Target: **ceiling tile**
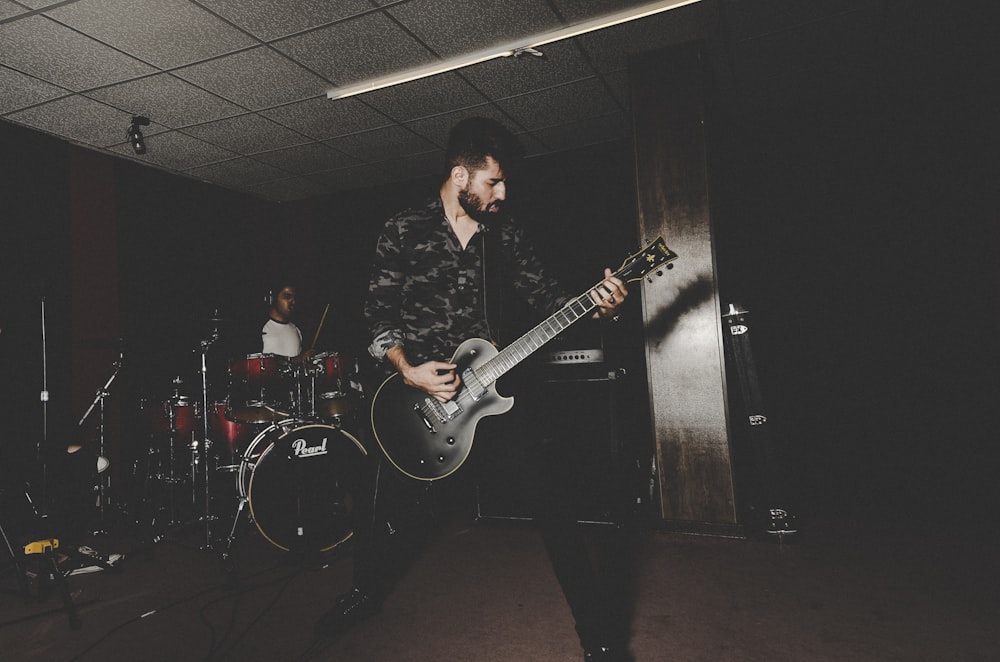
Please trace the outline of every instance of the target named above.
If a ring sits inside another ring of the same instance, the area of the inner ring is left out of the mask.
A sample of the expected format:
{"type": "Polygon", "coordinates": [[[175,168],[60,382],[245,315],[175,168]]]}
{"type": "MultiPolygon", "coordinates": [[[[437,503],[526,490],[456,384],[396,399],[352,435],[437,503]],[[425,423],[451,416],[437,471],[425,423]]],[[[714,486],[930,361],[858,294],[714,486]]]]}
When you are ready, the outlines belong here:
{"type": "Polygon", "coordinates": [[[8,115],[7,119],[34,127],[43,131],[88,145],[101,147],[121,142],[132,118],[129,114],[77,94],[8,115]]]}
{"type": "Polygon", "coordinates": [[[234,158],[237,154],[200,140],[177,131],[168,131],[145,137],[146,153],[142,155],[135,155],[130,144],[124,142],[107,148],[111,151],[143,164],[152,164],[173,170],[182,170],[206,164],[234,158]]]}
{"type": "Polygon", "coordinates": [[[273,46],[324,76],[337,85],[341,85],[423,65],[434,60],[434,55],[388,18],[380,14],[370,14],[298,36],[274,42],[273,46]]]}
{"type": "Polygon", "coordinates": [[[523,148],[525,157],[529,158],[546,154],[551,153],[553,150],[530,133],[521,133],[516,135],[523,148]]]}
{"type": "Polygon", "coordinates": [[[498,101],[497,105],[527,129],[531,131],[581,120],[591,117],[613,114],[623,110],[608,92],[600,80],[593,78],[582,81],[542,91],[498,101]]]}
{"type": "Polygon", "coordinates": [[[714,30],[717,19],[715,3],[701,2],[694,5],[689,5],[642,19],[589,33],[576,38],[596,69],[602,73],[627,69],[628,56],[704,38],[714,30]]]}
{"type": "Polygon", "coordinates": [[[203,88],[250,109],[261,109],[319,96],[330,86],[327,82],[266,46],[256,48],[176,70],[174,74],[203,88]]]}
{"type": "Polygon", "coordinates": [[[500,2],[493,0],[412,0],[386,10],[439,55],[447,57],[469,53],[509,43],[513,40],[558,28],[563,25],[544,0],[507,0],[500,2]]]}
{"type": "Polygon", "coordinates": [[[311,180],[328,192],[334,192],[368,188],[390,181],[391,179],[384,169],[381,164],[362,164],[362,165],[350,168],[316,173],[308,175],[307,179],[311,180]]]}
{"type": "Polygon", "coordinates": [[[459,108],[480,105],[488,100],[453,72],[443,74],[371,92],[364,95],[365,102],[396,120],[403,121],[450,111],[459,108]]]}
{"type": "Polygon", "coordinates": [[[736,77],[741,80],[756,72],[766,72],[764,78],[791,76],[810,69],[842,65],[849,62],[863,64],[873,55],[873,49],[878,43],[878,27],[866,13],[852,12],[803,26],[795,30],[786,30],[766,36],[738,42],[733,45],[736,77]]]}
{"type": "Polygon", "coordinates": [[[446,147],[449,134],[452,127],[460,121],[469,117],[486,117],[500,122],[506,125],[513,131],[517,127],[511,127],[510,123],[500,110],[490,104],[485,104],[480,106],[466,108],[458,111],[406,122],[405,126],[420,135],[425,137],[436,145],[442,148],[446,147]]]}
{"type": "Polygon", "coordinates": [[[247,193],[266,199],[280,201],[298,200],[330,193],[329,185],[306,178],[297,176],[288,178],[263,182],[244,189],[247,193]]]}
{"type": "Polygon", "coordinates": [[[447,170],[444,150],[440,149],[390,161],[381,165],[394,180],[405,181],[440,175],[443,179],[444,174],[447,170]]]}
{"type": "MultiPolygon", "coordinates": [[[[529,157],[613,139],[628,131],[629,90],[627,68],[628,56],[701,39],[721,97],[734,113],[762,112],[814,95],[818,103],[831,97],[829,85],[857,85],[856,77],[885,66],[885,57],[894,57],[894,72],[928,39],[923,32],[898,39],[916,17],[885,12],[885,2],[812,0],[704,1],[645,19],[540,47],[545,57],[502,58],[402,86],[333,101],[324,98],[329,88],[418,67],[445,57],[472,52],[643,4],[648,0],[185,0],[0,0],[0,117],[140,163],[181,174],[195,170],[220,185],[272,199],[288,199],[419,177],[434,169],[454,123],[475,114],[497,119],[516,132],[529,157]],[[148,115],[147,155],[133,155],[123,138],[132,114],[148,115]]],[[[943,28],[928,22],[927,35],[943,28]]]]}
{"type": "Polygon", "coordinates": [[[616,72],[605,74],[601,76],[610,89],[613,96],[618,104],[625,109],[630,109],[631,105],[631,91],[629,85],[629,76],[627,71],[616,71],[616,72]]]}
{"type": "Polygon", "coordinates": [[[335,100],[329,100],[324,96],[261,111],[260,114],[303,134],[320,140],[373,129],[391,124],[390,120],[355,97],[335,100]]]}
{"type": "Polygon", "coordinates": [[[136,3],[132,0],[81,0],[46,11],[47,15],[118,49],[160,68],[171,68],[247,47],[257,43],[255,39],[235,29],[195,4],[184,0],[157,0],[153,2],[136,3]],[[120,20],[125,15],[129,20],[120,20]]]}
{"type": "Polygon", "coordinates": [[[0,0],[0,20],[16,16],[23,13],[27,10],[23,7],[16,5],[8,0],[0,0]]]}
{"type": "Polygon", "coordinates": [[[571,41],[563,41],[544,46],[540,50],[544,53],[543,57],[527,55],[492,59],[457,71],[490,98],[501,98],[538,90],[574,80],[590,77],[594,73],[581,53],[571,41]]]}
{"type": "Polygon", "coordinates": [[[206,122],[224,117],[245,113],[244,109],[169,74],[159,74],[87,92],[87,96],[103,101],[133,114],[144,115],[168,127],[177,128],[206,122]]]}
{"type": "Polygon", "coordinates": [[[187,170],[187,174],[198,179],[230,188],[242,188],[246,186],[268,181],[287,178],[291,174],[248,157],[242,157],[198,167],[187,170]]]}
{"type": "Polygon", "coordinates": [[[44,80],[76,91],[80,91],[114,83],[137,76],[154,73],[155,69],[71,29],[58,24],[43,16],[38,15],[0,25],[0,61],[10,67],[44,80]],[[38,44],[45,44],[44,48],[37,48],[38,44]]]}
{"type": "Polygon", "coordinates": [[[323,143],[311,143],[287,148],[254,154],[255,159],[283,169],[289,172],[304,174],[341,168],[356,164],[361,161],[329,147],[323,143]]]}
{"type": "Polygon", "coordinates": [[[435,146],[424,138],[398,126],[391,126],[371,131],[336,138],[324,142],[333,147],[366,162],[379,162],[433,150],[435,146]]]}
{"type": "Polygon", "coordinates": [[[301,0],[297,2],[291,2],[271,0],[199,0],[201,4],[265,41],[294,34],[302,31],[331,23],[372,9],[372,5],[366,0],[301,0]]]}
{"type": "Polygon", "coordinates": [[[68,94],[64,89],[2,66],[0,66],[0,114],[9,112],[68,94]]]}
{"type": "Polygon", "coordinates": [[[573,122],[540,130],[533,133],[536,138],[544,143],[553,151],[559,151],[627,138],[631,135],[632,130],[630,115],[624,112],[589,118],[577,122],[573,122]]]}
{"type": "Polygon", "coordinates": [[[52,0],[18,0],[20,3],[33,9],[39,9],[55,4],[52,0]]]}
{"type": "Polygon", "coordinates": [[[589,20],[639,6],[649,4],[651,0],[553,0],[556,7],[565,20],[571,24],[589,20]]]}
{"type": "Polygon", "coordinates": [[[251,154],[304,143],[308,140],[299,134],[256,114],[245,114],[183,129],[184,133],[206,141],[212,144],[243,154],[251,154]]]}
{"type": "Polygon", "coordinates": [[[824,0],[799,0],[795,2],[776,2],[748,3],[737,0],[720,0],[735,41],[739,41],[792,28],[799,28],[820,18],[843,14],[857,10],[877,8],[878,3],[873,3],[869,0],[839,0],[835,3],[824,0]]]}

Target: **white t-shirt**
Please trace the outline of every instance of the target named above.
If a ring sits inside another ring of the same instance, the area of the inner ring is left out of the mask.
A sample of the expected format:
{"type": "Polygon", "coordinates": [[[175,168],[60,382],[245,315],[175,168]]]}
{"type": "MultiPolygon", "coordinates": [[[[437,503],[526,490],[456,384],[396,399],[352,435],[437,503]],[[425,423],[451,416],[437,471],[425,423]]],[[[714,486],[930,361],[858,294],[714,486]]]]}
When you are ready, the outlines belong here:
{"type": "Polygon", "coordinates": [[[298,356],[301,352],[302,334],[295,324],[290,322],[284,323],[269,319],[262,328],[262,337],[263,341],[262,352],[266,354],[275,354],[288,357],[298,356]]]}

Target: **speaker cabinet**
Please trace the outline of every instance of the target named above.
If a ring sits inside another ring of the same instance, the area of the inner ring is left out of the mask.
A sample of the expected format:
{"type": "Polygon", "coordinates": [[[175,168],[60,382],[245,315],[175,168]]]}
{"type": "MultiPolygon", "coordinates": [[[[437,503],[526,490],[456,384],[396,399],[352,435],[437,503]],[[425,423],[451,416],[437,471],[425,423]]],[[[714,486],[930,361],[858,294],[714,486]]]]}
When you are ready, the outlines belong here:
{"type": "Polygon", "coordinates": [[[502,416],[488,422],[491,434],[497,436],[500,443],[492,444],[485,461],[479,462],[476,486],[478,518],[494,519],[531,520],[536,516],[533,492],[517,462],[543,462],[543,476],[556,476],[560,489],[567,490],[574,516],[581,522],[612,523],[619,519],[626,502],[628,463],[618,432],[618,395],[620,376],[614,372],[595,377],[573,376],[550,376],[542,381],[543,386],[535,402],[516,401],[515,408],[523,406],[530,411],[521,413],[528,425],[518,429],[517,417],[502,416]],[[507,460],[518,458],[512,467],[507,460]]]}

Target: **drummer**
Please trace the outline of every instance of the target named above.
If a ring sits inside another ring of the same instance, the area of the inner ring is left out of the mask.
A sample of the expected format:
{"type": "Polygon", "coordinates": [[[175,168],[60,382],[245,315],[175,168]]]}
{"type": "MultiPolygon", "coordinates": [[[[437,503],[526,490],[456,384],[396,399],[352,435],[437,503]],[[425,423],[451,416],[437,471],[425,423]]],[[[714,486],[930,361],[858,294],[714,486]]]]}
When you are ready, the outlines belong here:
{"type": "Polygon", "coordinates": [[[313,356],[314,352],[312,348],[303,351],[301,330],[291,321],[293,316],[296,305],[296,288],[289,284],[281,284],[271,292],[269,318],[262,328],[262,352],[266,354],[274,354],[289,357],[293,364],[300,364],[313,356]]]}

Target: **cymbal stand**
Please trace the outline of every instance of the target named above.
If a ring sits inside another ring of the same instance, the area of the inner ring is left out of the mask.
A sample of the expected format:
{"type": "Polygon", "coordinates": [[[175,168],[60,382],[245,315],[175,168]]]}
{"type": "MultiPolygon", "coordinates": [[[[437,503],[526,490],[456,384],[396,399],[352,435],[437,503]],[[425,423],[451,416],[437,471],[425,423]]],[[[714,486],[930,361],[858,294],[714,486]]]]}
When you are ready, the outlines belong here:
{"type": "MultiPolygon", "coordinates": [[[[100,457],[107,457],[105,445],[105,401],[110,393],[109,389],[117,377],[123,364],[122,354],[113,364],[113,372],[103,386],[97,390],[95,399],[91,404],[78,423],[80,428],[99,404],[98,429],[99,446],[98,453],[100,457]]],[[[106,516],[107,489],[110,485],[110,471],[106,477],[100,477],[98,485],[98,505],[99,527],[95,532],[95,536],[106,532],[103,528],[106,516]]]]}
{"type": "MultiPolygon", "coordinates": [[[[200,455],[204,476],[204,507],[205,541],[204,549],[209,550],[213,549],[213,541],[211,523],[214,519],[211,513],[210,475],[209,464],[209,451],[212,442],[209,437],[209,417],[207,356],[210,349],[219,338],[218,325],[213,330],[210,338],[200,341],[202,412],[202,442],[200,446],[200,455]]],[[[218,323],[219,319],[217,310],[212,320],[218,323]]],[[[193,452],[193,461],[196,459],[193,452]]]]}

